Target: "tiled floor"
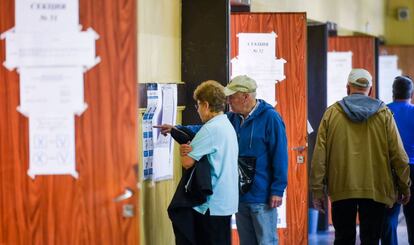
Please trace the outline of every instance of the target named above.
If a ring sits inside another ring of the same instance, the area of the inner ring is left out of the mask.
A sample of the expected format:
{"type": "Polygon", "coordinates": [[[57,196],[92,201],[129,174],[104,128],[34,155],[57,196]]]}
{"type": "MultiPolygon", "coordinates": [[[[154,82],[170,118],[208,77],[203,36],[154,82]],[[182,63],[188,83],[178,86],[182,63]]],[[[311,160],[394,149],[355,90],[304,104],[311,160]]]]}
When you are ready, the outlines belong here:
{"type": "MultiPolygon", "coordinates": [[[[334,230],[332,226],[331,226],[327,232],[319,232],[316,234],[309,234],[309,245],[329,245],[333,244],[334,238],[334,230]]],[[[399,218],[399,223],[397,231],[398,233],[398,244],[401,245],[409,245],[408,240],[406,226],[405,220],[403,215],[401,211],[399,218]]],[[[357,227],[357,240],[356,244],[358,245],[360,244],[359,237],[359,230],[357,227]]]]}

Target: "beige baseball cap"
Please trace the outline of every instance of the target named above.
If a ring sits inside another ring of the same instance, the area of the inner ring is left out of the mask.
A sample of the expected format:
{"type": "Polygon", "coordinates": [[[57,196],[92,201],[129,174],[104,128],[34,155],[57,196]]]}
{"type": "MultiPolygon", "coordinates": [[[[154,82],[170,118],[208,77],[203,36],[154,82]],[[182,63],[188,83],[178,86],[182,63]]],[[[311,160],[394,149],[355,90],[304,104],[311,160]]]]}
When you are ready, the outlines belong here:
{"type": "Polygon", "coordinates": [[[363,88],[367,88],[371,86],[372,84],[372,77],[370,73],[367,70],[358,68],[356,69],[352,69],[348,77],[348,84],[352,84],[359,87],[363,88]],[[362,78],[366,80],[367,81],[363,81],[359,80],[359,81],[357,80],[361,78],[362,78]]]}
{"type": "Polygon", "coordinates": [[[255,80],[254,80],[246,75],[239,75],[241,76],[237,76],[232,79],[231,80],[224,89],[224,95],[229,96],[238,92],[249,93],[256,92],[257,85],[255,80]]]}

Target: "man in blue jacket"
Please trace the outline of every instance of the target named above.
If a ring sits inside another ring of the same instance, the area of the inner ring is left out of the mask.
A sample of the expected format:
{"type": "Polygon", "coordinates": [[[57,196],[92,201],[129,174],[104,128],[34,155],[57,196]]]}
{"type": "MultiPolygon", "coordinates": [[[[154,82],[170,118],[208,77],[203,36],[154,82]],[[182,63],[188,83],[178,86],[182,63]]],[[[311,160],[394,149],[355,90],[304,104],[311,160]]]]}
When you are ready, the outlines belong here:
{"type": "MultiPolygon", "coordinates": [[[[412,79],[406,76],[398,76],[394,79],[393,86],[393,102],[387,105],[393,113],[404,147],[409,159],[410,174],[411,180],[414,180],[414,106],[411,102],[414,92],[414,85],[412,79]]],[[[397,202],[393,207],[387,210],[386,217],[383,228],[381,240],[382,244],[397,245],[398,241],[397,232],[398,218],[400,211],[401,204],[397,202]]],[[[409,202],[403,208],[404,215],[406,220],[409,244],[414,244],[414,195],[411,195],[409,202]]],[[[411,193],[414,193],[414,186],[412,183],[411,188],[411,193]]]]}
{"type": "Polygon", "coordinates": [[[271,105],[260,99],[256,99],[256,82],[251,78],[245,75],[234,77],[226,87],[224,91],[230,106],[231,111],[227,114],[230,121],[234,127],[238,138],[239,150],[239,157],[251,157],[255,158],[255,169],[253,179],[249,190],[245,194],[241,193],[239,201],[239,209],[236,215],[236,221],[241,245],[267,244],[278,244],[276,228],[277,220],[277,209],[282,203],[283,194],[287,184],[288,155],[287,148],[287,140],[284,122],[281,117],[271,105]]]}

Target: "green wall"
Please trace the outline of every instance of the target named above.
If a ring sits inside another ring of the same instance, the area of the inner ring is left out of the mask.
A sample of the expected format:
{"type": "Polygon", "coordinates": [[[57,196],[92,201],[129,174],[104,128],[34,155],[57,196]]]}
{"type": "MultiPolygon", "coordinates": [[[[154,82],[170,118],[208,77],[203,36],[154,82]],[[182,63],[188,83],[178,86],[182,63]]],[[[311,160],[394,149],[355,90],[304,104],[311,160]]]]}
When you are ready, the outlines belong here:
{"type": "Polygon", "coordinates": [[[385,27],[385,33],[384,37],[387,45],[414,45],[414,1],[410,0],[391,0],[387,2],[386,10],[385,27]],[[397,15],[397,9],[402,7],[406,7],[409,11],[409,20],[398,20],[397,15]]]}

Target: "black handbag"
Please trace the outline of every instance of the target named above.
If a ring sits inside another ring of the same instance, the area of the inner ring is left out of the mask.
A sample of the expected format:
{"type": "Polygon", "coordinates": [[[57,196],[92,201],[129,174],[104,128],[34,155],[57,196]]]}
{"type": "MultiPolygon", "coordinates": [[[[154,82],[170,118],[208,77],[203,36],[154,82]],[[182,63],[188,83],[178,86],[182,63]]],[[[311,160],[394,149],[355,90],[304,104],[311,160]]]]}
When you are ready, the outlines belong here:
{"type": "Polygon", "coordinates": [[[239,157],[238,160],[239,181],[239,190],[240,194],[244,194],[248,192],[250,190],[253,183],[256,169],[256,158],[254,157],[239,157]]]}

